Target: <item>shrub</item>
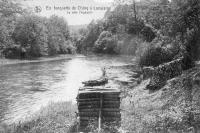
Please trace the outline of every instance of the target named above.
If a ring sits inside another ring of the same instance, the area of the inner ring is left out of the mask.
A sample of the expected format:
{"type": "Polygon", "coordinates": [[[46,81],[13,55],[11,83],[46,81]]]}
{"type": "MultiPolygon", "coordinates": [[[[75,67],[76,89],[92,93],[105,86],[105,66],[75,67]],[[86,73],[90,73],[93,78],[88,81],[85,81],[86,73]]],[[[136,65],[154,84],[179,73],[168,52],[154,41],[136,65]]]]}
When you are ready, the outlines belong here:
{"type": "Polygon", "coordinates": [[[140,20],[135,21],[135,17],[134,19],[133,17],[134,20],[128,21],[126,26],[127,32],[127,33],[132,34],[136,34],[140,33],[145,26],[142,20],[138,19],[140,20]]]}
{"type": "Polygon", "coordinates": [[[111,54],[116,53],[117,43],[115,40],[114,36],[108,31],[103,31],[100,35],[97,41],[95,42],[94,51],[98,53],[107,53],[111,54]]]}
{"type": "Polygon", "coordinates": [[[153,66],[155,67],[163,63],[168,62],[172,60],[174,56],[174,52],[173,54],[171,51],[164,47],[158,46],[151,46],[147,48],[144,52],[139,58],[139,64],[141,67],[144,66],[153,66]]]}
{"type": "Polygon", "coordinates": [[[11,59],[20,58],[24,58],[28,57],[27,54],[27,50],[24,48],[18,45],[14,45],[10,47],[3,50],[3,53],[6,58],[13,58],[11,59]]]}
{"type": "Polygon", "coordinates": [[[140,34],[142,35],[143,39],[147,41],[147,42],[151,42],[156,36],[155,34],[150,27],[145,26],[141,31],[140,34]]]}
{"type": "Polygon", "coordinates": [[[65,41],[63,45],[60,46],[60,54],[72,54],[76,53],[76,49],[73,45],[73,42],[69,40],[67,41],[65,41]]]}

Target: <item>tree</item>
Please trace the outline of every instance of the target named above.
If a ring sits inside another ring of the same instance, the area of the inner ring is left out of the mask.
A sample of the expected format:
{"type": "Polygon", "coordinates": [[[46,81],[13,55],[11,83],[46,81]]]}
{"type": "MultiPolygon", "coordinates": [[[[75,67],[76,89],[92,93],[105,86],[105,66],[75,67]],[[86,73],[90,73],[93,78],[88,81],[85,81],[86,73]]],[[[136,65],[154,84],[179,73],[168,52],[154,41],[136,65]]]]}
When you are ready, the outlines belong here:
{"type": "Polygon", "coordinates": [[[61,53],[63,53],[62,47],[63,48],[65,48],[66,42],[64,41],[68,40],[70,35],[69,34],[69,29],[67,23],[64,19],[64,18],[53,15],[53,16],[50,17],[47,23],[48,33],[48,47],[49,47],[48,51],[49,55],[53,55],[61,53]]]}
{"type": "Polygon", "coordinates": [[[0,0],[0,53],[7,48],[13,45],[14,45],[14,43],[11,37],[14,30],[17,14],[22,14],[26,11],[22,9],[20,5],[16,3],[12,0],[0,0]]]}
{"type": "Polygon", "coordinates": [[[112,54],[116,53],[116,48],[117,42],[116,42],[114,37],[111,32],[107,31],[103,31],[100,35],[97,41],[95,42],[94,51],[98,53],[107,53],[112,54]]]}
{"type": "Polygon", "coordinates": [[[3,17],[8,17],[13,16],[17,14],[22,14],[26,11],[25,10],[21,8],[21,5],[15,2],[13,1],[15,0],[0,0],[0,16],[3,17]]]}
{"type": "Polygon", "coordinates": [[[38,57],[42,56],[47,55],[48,46],[47,43],[47,33],[48,31],[44,23],[44,19],[40,17],[33,15],[27,15],[18,18],[15,30],[14,29],[13,37],[16,43],[20,45],[22,47],[26,49],[26,52],[28,56],[34,57],[38,57]]]}
{"type": "Polygon", "coordinates": [[[92,52],[95,42],[98,38],[101,32],[103,31],[104,27],[104,23],[101,21],[93,21],[88,25],[87,29],[88,31],[85,37],[82,39],[81,43],[82,49],[81,47],[82,51],[87,52],[89,51],[92,52]]]}

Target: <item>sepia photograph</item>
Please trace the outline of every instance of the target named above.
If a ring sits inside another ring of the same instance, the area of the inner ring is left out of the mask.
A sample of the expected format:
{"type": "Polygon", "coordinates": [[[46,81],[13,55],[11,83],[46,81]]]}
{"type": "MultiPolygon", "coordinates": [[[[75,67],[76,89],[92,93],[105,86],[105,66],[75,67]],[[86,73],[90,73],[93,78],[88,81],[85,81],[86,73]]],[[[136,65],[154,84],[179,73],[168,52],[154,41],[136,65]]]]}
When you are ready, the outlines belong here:
{"type": "Polygon", "coordinates": [[[200,133],[200,0],[0,0],[0,133],[200,133]]]}

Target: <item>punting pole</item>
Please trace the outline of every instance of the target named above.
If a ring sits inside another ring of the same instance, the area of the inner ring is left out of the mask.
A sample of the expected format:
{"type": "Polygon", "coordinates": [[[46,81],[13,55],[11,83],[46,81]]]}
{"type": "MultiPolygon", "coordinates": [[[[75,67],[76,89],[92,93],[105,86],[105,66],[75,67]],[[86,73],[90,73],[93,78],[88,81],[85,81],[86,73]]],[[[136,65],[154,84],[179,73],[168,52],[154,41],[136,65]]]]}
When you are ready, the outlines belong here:
{"type": "Polygon", "coordinates": [[[103,102],[102,93],[100,93],[100,107],[99,112],[98,125],[98,133],[100,133],[101,129],[101,124],[102,122],[101,123],[102,119],[101,121],[102,117],[101,119],[102,115],[102,106],[103,102]]]}
{"type": "MultiPolygon", "coordinates": [[[[76,128],[76,132],[79,133],[80,123],[80,118],[79,113],[80,112],[76,113],[76,117],[77,123],[75,124],[77,124],[76,128]]],[[[79,101],[79,91],[78,89],[78,94],[77,101],[79,101]]],[[[79,106],[79,102],[77,102],[77,106],[79,106]]]]}

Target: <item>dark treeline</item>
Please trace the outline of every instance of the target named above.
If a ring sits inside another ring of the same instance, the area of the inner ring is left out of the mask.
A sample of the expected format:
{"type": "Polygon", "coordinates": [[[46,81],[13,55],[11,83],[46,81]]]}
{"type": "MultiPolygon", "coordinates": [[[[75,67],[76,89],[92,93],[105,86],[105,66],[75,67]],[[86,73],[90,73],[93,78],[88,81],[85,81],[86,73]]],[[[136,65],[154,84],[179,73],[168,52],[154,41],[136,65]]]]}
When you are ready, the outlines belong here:
{"type": "MultiPolygon", "coordinates": [[[[136,3],[137,7],[136,11],[136,7],[132,4],[120,1],[115,1],[116,5],[116,7],[112,10],[107,11],[103,19],[91,22],[86,29],[81,29],[79,32],[80,35],[78,40],[77,48],[79,51],[86,52],[90,52],[112,54],[129,54],[129,51],[127,51],[123,52],[122,49],[127,48],[131,48],[131,54],[134,55],[136,51],[138,46],[141,42],[141,38],[144,41],[151,42],[156,36],[156,35],[153,30],[149,27],[145,25],[144,21],[143,16],[146,16],[148,11],[143,11],[146,10],[147,3],[144,2],[138,3],[136,3]]],[[[156,3],[148,3],[153,5],[156,3]]]]}
{"type": "Polygon", "coordinates": [[[8,0],[1,0],[0,3],[1,7],[0,14],[1,15],[0,20],[0,51],[1,55],[7,58],[32,58],[44,56],[48,56],[60,54],[70,54],[75,52],[75,48],[70,38],[70,35],[68,25],[64,18],[60,17],[54,15],[49,18],[41,17],[35,15],[29,11],[22,9],[20,5],[8,0]]]}
{"type": "Polygon", "coordinates": [[[78,51],[87,52],[104,53],[121,54],[123,53],[123,49],[127,49],[126,54],[130,53],[139,57],[139,62],[141,66],[157,66],[162,63],[167,62],[180,57],[184,56],[185,69],[192,66],[192,61],[199,59],[200,47],[199,45],[200,41],[199,34],[200,36],[200,1],[196,0],[174,0],[170,1],[166,0],[142,0],[139,2],[129,1],[129,3],[126,1],[115,0],[116,6],[113,10],[107,11],[103,19],[101,20],[91,22],[86,29],[82,29],[79,31],[79,35],[76,39],[76,44],[78,51]]]}
{"type": "Polygon", "coordinates": [[[0,51],[1,55],[10,58],[26,58],[73,53],[88,53],[119,54],[129,54],[139,56],[139,64],[142,66],[156,66],[162,63],[184,56],[184,60],[185,66],[192,67],[192,60],[198,60],[200,51],[199,45],[200,25],[199,15],[200,9],[200,2],[197,0],[170,0],[172,1],[164,0],[142,0],[139,2],[134,2],[134,0],[127,1],[115,0],[115,8],[106,12],[103,19],[91,22],[86,28],[82,28],[75,34],[70,33],[66,20],[57,16],[51,16],[50,18],[40,17],[35,15],[29,11],[21,8],[22,7],[13,1],[1,0],[0,3],[1,7],[0,14],[0,51]]]}

